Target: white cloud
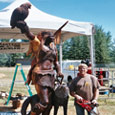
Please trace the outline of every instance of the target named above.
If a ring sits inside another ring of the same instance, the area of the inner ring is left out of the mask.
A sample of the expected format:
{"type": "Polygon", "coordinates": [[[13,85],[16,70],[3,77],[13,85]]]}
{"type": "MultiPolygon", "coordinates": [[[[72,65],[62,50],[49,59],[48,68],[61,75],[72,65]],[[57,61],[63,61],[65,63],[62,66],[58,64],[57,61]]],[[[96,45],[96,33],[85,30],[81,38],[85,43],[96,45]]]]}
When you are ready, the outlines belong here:
{"type": "Polygon", "coordinates": [[[0,0],[0,2],[5,2],[9,3],[15,1],[13,0],[0,0]]]}

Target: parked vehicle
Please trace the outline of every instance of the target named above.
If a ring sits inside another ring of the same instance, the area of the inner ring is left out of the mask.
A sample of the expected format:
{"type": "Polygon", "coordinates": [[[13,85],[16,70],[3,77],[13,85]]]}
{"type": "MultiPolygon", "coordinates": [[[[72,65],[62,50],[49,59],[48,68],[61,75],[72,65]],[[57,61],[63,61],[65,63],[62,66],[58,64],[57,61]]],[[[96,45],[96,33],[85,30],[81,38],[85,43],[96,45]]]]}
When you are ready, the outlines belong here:
{"type": "Polygon", "coordinates": [[[81,60],[64,60],[62,63],[62,71],[64,75],[64,80],[67,81],[68,76],[71,76],[72,78],[76,77],[76,76],[78,72],[78,66],[81,62],[81,60]]]}

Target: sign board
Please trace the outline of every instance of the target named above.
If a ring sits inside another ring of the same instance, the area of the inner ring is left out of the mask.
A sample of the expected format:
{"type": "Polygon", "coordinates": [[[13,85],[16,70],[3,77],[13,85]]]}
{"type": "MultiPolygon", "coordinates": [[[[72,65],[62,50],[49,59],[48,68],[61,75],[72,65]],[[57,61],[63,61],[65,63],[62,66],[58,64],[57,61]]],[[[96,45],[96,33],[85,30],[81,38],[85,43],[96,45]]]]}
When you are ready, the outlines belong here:
{"type": "Polygon", "coordinates": [[[0,53],[24,53],[28,51],[29,46],[29,42],[0,42],[0,53]]]}

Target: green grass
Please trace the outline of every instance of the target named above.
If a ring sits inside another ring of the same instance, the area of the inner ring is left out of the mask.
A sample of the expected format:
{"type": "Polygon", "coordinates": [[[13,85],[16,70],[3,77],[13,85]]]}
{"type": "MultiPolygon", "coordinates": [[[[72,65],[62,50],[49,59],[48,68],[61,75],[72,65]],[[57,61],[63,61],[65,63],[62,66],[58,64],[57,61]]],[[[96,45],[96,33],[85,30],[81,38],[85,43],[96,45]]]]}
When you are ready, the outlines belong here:
{"type": "MultiPolygon", "coordinates": [[[[9,92],[10,90],[10,89],[12,82],[15,70],[14,66],[13,68],[0,68],[0,91],[4,91],[9,92]]],[[[15,81],[12,94],[15,95],[15,94],[20,92],[24,95],[28,95],[28,92],[26,86],[25,86],[23,78],[20,71],[20,69],[19,67],[17,72],[15,81]]],[[[29,69],[29,68],[23,67],[23,68],[25,75],[26,77],[29,69]]],[[[35,91],[34,86],[30,85],[31,89],[32,87],[32,92],[35,93],[35,91]]]]}

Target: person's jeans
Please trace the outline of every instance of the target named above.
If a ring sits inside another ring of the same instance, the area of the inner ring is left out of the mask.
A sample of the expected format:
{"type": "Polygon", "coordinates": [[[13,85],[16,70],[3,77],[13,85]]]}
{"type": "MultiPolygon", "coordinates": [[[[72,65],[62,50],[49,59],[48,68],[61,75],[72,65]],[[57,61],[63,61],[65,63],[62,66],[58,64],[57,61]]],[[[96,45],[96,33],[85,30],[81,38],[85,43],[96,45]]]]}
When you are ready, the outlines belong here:
{"type": "MultiPolygon", "coordinates": [[[[76,111],[76,115],[85,115],[85,109],[80,106],[79,104],[75,104],[76,111]]],[[[88,112],[88,115],[96,115],[94,113],[86,111],[88,112]]],[[[96,113],[96,107],[94,108],[95,110],[96,113]]]]}

